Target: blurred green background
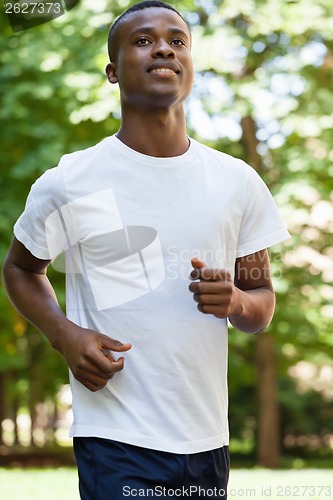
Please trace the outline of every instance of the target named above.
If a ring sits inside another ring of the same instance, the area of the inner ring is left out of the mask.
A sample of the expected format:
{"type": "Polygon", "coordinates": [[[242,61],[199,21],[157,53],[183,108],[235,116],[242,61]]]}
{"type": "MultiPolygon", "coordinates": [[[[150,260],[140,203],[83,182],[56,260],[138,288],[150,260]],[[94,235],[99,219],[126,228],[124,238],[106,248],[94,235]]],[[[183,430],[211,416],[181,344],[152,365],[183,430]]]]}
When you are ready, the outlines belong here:
{"type": "MultiPolygon", "coordinates": [[[[273,194],[292,237],[289,241],[270,250],[277,300],[275,317],[266,334],[253,336],[230,330],[229,367],[231,449],[233,466],[296,467],[333,467],[333,240],[333,140],[332,90],[333,86],[333,10],[331,0],[224,0],[184,0],[171,2],[186,18],[193,30],[193,55],[197,75],[192,95],[186,104],[189,135],[215,148],[244,159],[261,174],[273,194]]],[[[74,9],[51,22],[13,34],[2,5],[0,24],[0,100],[1,144],[0,257],[2,263],[12,236],[12,226],[23,209],[30,186],[43,171],[57,164],[62,154],[88,147],[118,130],[120,113],[118,88],[107,83],[104,73],[107,57],[106,41],[109,27],[115,17],[135,1],[83,0],[74,9]]],[[[29,463],[73,463],[67,428],[71,419],[67,369],[61,357],[52,349],[41,335],[15,312],[0,288],[0,465],[21,464],[25,457],[29,463]]],[[[50,269],[60,302],[64,303],[64,276],[50,269]]]]}

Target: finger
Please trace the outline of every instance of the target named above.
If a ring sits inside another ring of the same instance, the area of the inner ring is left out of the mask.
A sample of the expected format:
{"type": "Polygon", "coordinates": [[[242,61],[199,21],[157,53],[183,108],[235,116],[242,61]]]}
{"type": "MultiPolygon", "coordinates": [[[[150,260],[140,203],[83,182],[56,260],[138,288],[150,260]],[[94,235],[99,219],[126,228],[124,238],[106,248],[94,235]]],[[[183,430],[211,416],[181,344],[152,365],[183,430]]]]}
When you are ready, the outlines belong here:
{"type": "Polygon", "coordinates": [[[86,387],[90,390],[94,392],[101,389],[102,388],[106,385],[109,379],[107,378],[97,377],[93,374],[89,373],[83,373],[75,376],[76,380],[77,380],[86,387]]]}
{"type": "Polygon", "coordinates": [[[212,278],[213,274],[213,273],[209,271],[214,271],[214,270],[207,267],[203,267],[199,268],[196,268],[192,270],[190,274],[190,278],[191,280],[195,280],[204,279],[209,280],[212,278]]]}
{"type": "Polygon", "coordinates": [[[191,264],[194,269],[194,270],[191,271],[190,275],[190,279],[196,280],[199,279],[200,276],[199,269],[205,268],[207,267],[205,263],[198,258],[196,257],[191,259],[191,264]]]}
{"type": "Polygon", "coordinates": [[[206,305],[198,304],[197,309],[204,314],[209,314],[213,315],[218,318],[226,318],[228,315],[227,310],[220,306],[214,305],[206,305]]]}
{"type": "Polygon", "coordinates": [[[196,268],[190,272],[190,279],[195,280],[202,280],[211,281],[217,279],[217,270],[213,268],[205,267],[199,267],[201,268],[196,268]]]}
{"type": "Polygon", "coordinates": [[[217,294],[221,293],[221,283],[217,281],[216,282],[210,281],[197,281],[189,284],[189,289],[192,293],[203,294],[217,294]]]}
{"type": "Polygon", "coordinates": [[[101,388],[96,385],[92,383],[88,380],[84,379],[81,379],[77,378],[77,379],[81,384],[92,392],[95,392],[99,390],[101,388]]]}
{"type": "Polygon", "coordinates": [[[112,378],[115,373],[120,371],[124,368],[124,364],[125,360],[124,357],[121,357],[116,360],[114,358],[111,354],[108,355],[104,357],[108,360],[108,365],[107,370],[102,374],[105,376],[109,379],[112,378]]]}
{"type": "Polygon", "coordinates": [[[222,305],[221,302],[221,298],[219,295],[215,294],[194,294],[193,296],[193,300],[198,303],[204,305],[222,305]]]}
{"type": "Polygon", "coordinates": [[[123,343],[117,340],[115,340],[103,334],[99,334],[99,338],[102,347],[116,352],[124,352],[130,350],[133,346],[129,343],[123,343]]]}
{"type": "Polygon", "coordinates": [[[103,347],[101,351],[102,353],[109,361],[114,362],[115,360],[115,359],[111,353],[112,352],[108,349],[104,348],[103,347]]]}
{"type": "Polygon", "coordinates": [[[190,278],[205,281],[221,281],[228,282],[231,280],[231,276],[229,272],[224,269],[221,269],[204,267],[202,268],[193,270],[190,274],[190,278]]]}
{"type": "Polygon", "coordinates": [[[110,375],[114,375],[110,365],[116,361],[110,350],[103,347],[99,348],[95,345],[91,345],[89,350],[80,361],[78,365],[78,373],[89,373],[99,377],[110,379],[110,375]]]}
{"type": "Polygon", "coordinates": [[[100,384],[96,384],[88,380],[84,379],[78,381],[82,383],[82,384],[92,392],[96,392],[104,388],[107,383],[107,380],[105,383],[98,385],[100,384]]]}
{"type": "MultiPolygon", "coordinates": [[[[89,380],[89,382],[101,387],[105,385],[109,379],[111,379],[115,373],[121,371],[124,366],[124,358],[122,357],[117,360],[115,360],[110,354],[107,358],[106,365],[104,369],[99,369],[94,365],[88,365],[77,370],[75,377],[79,379],[89,380]]],[[[106,356],[103,357],[106,358],[106,356]]]]}
{"type": "Polygon", "coordinates": [[[207,267],[205,263],[198,258],[196,257],[195,257],[191,259],[191,263],[194,268],[198,269],[203,267],[207,267]]]}
{"type": "Polygon", "coordinates": [[[125,363],[124,357],[121,357],[115,361],[111,363],[112,377],[114,374],[115,373],[121,371],[124,367],[124,361],[125,363]]]}
{"type": "Polygon", "coordinates": [[[99,385],[102,380],[107,380],[110,375],[110,360],[105,359],[105,356],[101,356],[100,352],[98,350],[97,355],[104,359],[95,359],[87,360],[89,359],[84,359],[80,362],[75,370],[75,377],[82,377],[86,379],[92,380],[96,380],[99,385]]]}
{"type": "Polygon", "coordinates": [[[103,372],[99,372],[108,378],[108,379],[112,378],[115,373],[121,371],[124,367],[124,361],[125,361],[124,357],[121,357],[117,359],[115,359],[111,353],[110,353],[103,356],[106,361],[107,359],[107,365],[105,369],[103,369],[103,372]]]}

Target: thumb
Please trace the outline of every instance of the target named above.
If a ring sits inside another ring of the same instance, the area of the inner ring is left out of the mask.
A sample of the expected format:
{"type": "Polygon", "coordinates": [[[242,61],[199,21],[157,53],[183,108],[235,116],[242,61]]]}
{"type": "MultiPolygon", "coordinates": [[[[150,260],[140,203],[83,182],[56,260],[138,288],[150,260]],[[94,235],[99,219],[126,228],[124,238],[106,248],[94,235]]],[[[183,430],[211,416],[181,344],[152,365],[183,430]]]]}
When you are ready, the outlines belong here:
{"type": "Polygon", "coordinates": [[[124,352],[130,350],[133,346],[129,343],[123,343],[117,340],[111,338],[106,335],[102,334],[100,334],[100,338],[99,339],[102,350],[105,349],[117,352],[124,352]]]}
{"type": "Polygon", "coordinates": [[[193,267],[193,268],[198,269],[205,267],[207,267],[207,265],[198,258],[196,257],[195,257],[191,259],[191,263],[193,267]]]}
{"type": "Polygon", "coordinates": [[[199,258],[195,257],[191,259],[191,263],[194,270],[191,271],[190,275],[190,279],[192,280],[196,280],[201,278],[201,271],[202,269],[207,267],[205,263],[200,260],[199,258]]]}

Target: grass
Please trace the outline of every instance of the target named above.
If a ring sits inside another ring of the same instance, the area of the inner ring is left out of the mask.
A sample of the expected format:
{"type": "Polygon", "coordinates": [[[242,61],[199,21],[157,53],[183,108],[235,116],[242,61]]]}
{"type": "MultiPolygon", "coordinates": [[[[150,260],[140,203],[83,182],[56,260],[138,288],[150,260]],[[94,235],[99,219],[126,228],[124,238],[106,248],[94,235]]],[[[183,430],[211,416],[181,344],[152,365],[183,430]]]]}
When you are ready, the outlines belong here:
{"type": "MultiPolygon", "coordinates": [[[[294,470],[232,469],[230,477],[228,500],[238,500],[246,498],[277,500],[299,499],[303,500],[322,500],[333,498],[333,475],[331,470],[312,469],[294,470]]],[[[0,468],[0,498],[6,500],[79,500],[76,469],[70,468],[40,469],[8,469],[0,468]]],[[[209,499],[209,490],[205,497],[209,499]]],[[[205,498],[203,492],[201,498],[205,498]]]]}
{"type": "Polygon", "coordinates": [[[312,469],[292,470],[275,470],[253,469],[242,469],[240,470],[232,470],[229,483],[229,499],[254,498],[260,499],[265,498],[271,500],[286,500],[290,499],[315,500],[321,500],[333,498],[333,475],[331,470],[312,469]]]}
{"type": "Polygon", "coordinates": [[[7,500],[79,500],[77,484],[77,473],[75,469],[69,468],[45,469],[8,469],[0,468],[0,499],[7,500]]]}

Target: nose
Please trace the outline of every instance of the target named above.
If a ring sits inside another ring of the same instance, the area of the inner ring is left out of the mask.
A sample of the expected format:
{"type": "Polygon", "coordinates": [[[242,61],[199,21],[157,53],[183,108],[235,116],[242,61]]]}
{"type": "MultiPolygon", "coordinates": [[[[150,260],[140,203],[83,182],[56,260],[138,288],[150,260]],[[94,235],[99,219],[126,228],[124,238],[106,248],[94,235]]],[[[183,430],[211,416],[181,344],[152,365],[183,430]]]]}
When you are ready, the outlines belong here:
{"type": "Polygon", "coordinates": [[[153,48],[153,56],[157,58],[174,58],[175,56],[175,52],[174,50],[167,41],[163,39],[159,39],[156,43],[153,48]]]}

